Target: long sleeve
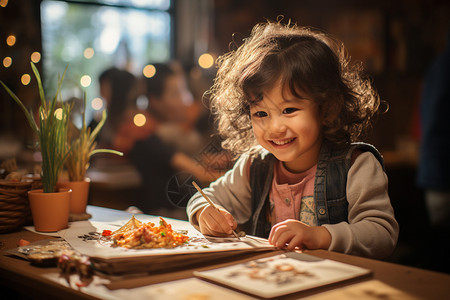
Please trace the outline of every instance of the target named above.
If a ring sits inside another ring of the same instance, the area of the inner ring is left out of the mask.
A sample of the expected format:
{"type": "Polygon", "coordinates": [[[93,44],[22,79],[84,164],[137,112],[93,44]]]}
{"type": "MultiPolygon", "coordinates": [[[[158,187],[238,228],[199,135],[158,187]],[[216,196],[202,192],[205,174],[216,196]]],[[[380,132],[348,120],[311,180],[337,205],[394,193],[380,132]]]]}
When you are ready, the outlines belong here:
{"type": "Polygon", "coordinates": [[[329,250],[375,258],[383,258],[389,256],[395,247],[398,237],[399,227],[394,215],[387,189],[388,183],[387,176],[374,156],[371,153],[367,152],[358,156],[348,173],[347,187],[348,213],[348,222],[343,222],[336,224],[327,224],[322,226],[327,228],[331,235],[332,239],[329,250]]]}
{"type": "MultiPolygon", "coordinates": [[[[215,181],[207,188],[203,189],[204,193],[217,205],[221,206],[231,213],[236,220],[238,224],[243,224],[251,217],[251,195],[248,171],[249,156],[245,154],[238,159],[232,169],[215,181]]],[[[189,201],[187,207],[187,214],[192,225],[197,228],[198,224],[196,220],[193,217],[197,211],[208,205],[207,201],[197,192],[189,201]]]]}

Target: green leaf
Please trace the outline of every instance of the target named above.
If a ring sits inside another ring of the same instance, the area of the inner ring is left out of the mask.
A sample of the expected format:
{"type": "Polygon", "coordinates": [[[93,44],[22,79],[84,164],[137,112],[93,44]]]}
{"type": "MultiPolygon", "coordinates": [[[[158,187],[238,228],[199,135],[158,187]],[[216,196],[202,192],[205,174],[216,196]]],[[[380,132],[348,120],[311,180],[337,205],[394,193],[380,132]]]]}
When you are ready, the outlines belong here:
{"type": "Polygon", "coordinates": [[[114,154],[119,156],[123,156],[123,153],[119,151],[110,149],[96,149],[94,150],[90,153],[90,157],[91,156],[98,153],[107,153],[114,154]]]}
{"type": "Polygon", "coordinates": [[[96,145],[95,139],[106,120],[106,112],[103,110],[102,119],[93,131],[86,127],[85,115],[86,101],[86,93],[84,93],[84,104],[82,116],[83,120],[83,125],[77,137],[70,141],[70,150],[67,157],[66,166],[69,176],[69,180],[74,181],[80,181],[84,180],[86,172],[89,166],[89,161],[91,156],[98,153],[109,153],[123,156],[123,153],[115,150],[107,149],[95,149],[96,145]]]}
{"type": "Polygon", "coordinates": [[[46,106],[46,100],[44,90],[39,72],[33,62],[30,62],[32,69],[37,81],[38,85],[39,92],[41,101],[41,105],[45,110],[46,106]]]}
{"type": "Polygon", "coordinates": [[[106,110],[103,110],[102,114],[102,118],[98,124],[97,125],[92,132],[90,137],[90,141],[88,142],[92,143],[95,139],[99,133],[104,124],[105,124],[107,116],[106,110]]]}

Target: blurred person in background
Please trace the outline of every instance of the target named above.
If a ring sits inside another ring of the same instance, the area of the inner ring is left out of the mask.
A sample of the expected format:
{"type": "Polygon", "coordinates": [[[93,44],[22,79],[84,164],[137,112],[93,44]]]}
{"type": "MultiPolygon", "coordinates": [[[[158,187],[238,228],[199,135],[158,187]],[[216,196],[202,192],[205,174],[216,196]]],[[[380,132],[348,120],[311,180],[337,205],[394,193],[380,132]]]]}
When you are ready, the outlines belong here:
{"type": "Polygon", "coordinates": [[[198,135],[191,126],[186,126],[188,121],[187,114],[187,107],[192,101],[192,95],[189,90],[185,77],[178,64],[162,63],[156,63],[154,76],[143,79],[145,94],[148,100],[148,106],[146,110],[129,110],[125,119],[121,124],[117,135],[114,141],[114,149],[124,152],[129,161],[137,168],[142,180],[142,185],[139,198],[136,203],[137,207],[146,213],[182,219],[187,219],[185,209],[176,205],[170,201],[168,194],[168,182],[177,174],[184,171],[202,182],[210,182],[222,175],[214,170],[209,170],[192,157],[198,154],[200,140],[198,135]],[[143,124],[136,125],[136,119],[138,115],[144,120],[143,124]]]}
{"type": "MultiPolygon", "coordinates": [[[[124,116],[124,114],[130,104],[130,100],[135,97],[137,85],[137,80],[134,75],[127,71],[119,69],[115,67],[111,67],[102,72],[99,77],[99,83],[100,95],[104,103],[107,114],[107,119],[97,138],[98,143],[102,147],[110,147],[112,144],[116,134],[118,127],[124,116]]],[[[89,126],[92,131],[101,119],[101,113],[97,113],[89,126]]]]}

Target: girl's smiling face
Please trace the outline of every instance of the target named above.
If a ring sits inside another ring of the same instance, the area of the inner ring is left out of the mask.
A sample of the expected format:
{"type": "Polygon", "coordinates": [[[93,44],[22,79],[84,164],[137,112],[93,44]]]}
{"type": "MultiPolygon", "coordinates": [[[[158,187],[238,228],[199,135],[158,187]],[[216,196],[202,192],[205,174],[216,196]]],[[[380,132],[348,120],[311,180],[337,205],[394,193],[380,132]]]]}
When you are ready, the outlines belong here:
{"type": "Polygon", "coordinates": [[[275,84],[274,87],[266,91],[263,95],[263,99],[250,107],[251,120],[254,134],[258,143],[274,155],[278,160],[282,161],[287,169],[293,172],[301,172],[307,170],[317,164],[322,139],[321,130],[322,124],[320,120],[317,106],[314,100],[310,98],[304,93],[299,93],[302,97],[298,98],[290,93],[289,88],[283,89],[283,84],[275,84]]]}

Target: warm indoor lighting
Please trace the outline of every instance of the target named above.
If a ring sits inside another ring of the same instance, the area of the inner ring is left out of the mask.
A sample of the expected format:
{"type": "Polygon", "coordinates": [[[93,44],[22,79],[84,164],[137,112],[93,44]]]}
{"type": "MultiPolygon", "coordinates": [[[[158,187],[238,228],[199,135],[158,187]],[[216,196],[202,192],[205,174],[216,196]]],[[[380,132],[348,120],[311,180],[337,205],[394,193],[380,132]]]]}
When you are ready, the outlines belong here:
{"type": "Polygon", "coordinates": [[[146,65],[143,70],[143,75],[148,78],[149,78],[153,77],[156,73],[156,69],[155,66],[150,64],[151,65],[146,65]]]}
{"type": "Polygon", "coordinates": [[[2,7],[6,7],[8,3],[8,0],[0,0],[0,6],[2,7]]]}
{"type": "Polygon", "coordinates": [[[12,58],[10,57],[5,57],[3,60],[3,66],[6,68],[10,67],[12,64],[12,58]]]}
{"type": "Polygon", "coordinates": [[[82,76],[80,80],[80,84],[84,87],[86,87],[90,86],[91,82],[91,77],[89,75],[86,75],[82,76]]]}
{"type": "Polygon", "coordinates": [[[55,117],[59,120],[62,120],[63,116],[63,112],[62,108],[57,108],[54,113],[55,117]]]}
{"type": "Polygon", "coordinates": [[[140,127],[144,126],[146,122],[146,118],[144,114],[139,113],[135,115],[133,119],[134,124],[138,127],[140,127]]]}
{"type": "Polygon", "coordinates": [[[198,62],[199,66],[205,69],[212,67],[214,63],[214,59],[212,55],[208,53],[204,53],[199,57],[198,62]]]}
{"type": "Polygon", "coordinates": [[[9,35],[6,40],[8,46],[13,46],[16,42],[16,37],[13,35],[9,35]]]}
{"type": "Polygon", "coordinates": [[[91,59],[94,55],[94,49],[92,48],[87,48],[85,49],[83,54],[86,59],[91,59]]]}
{"type": "Polygon", "coordinates": [[[41,58],[41,54],[38,52],[33,52],[31,55],[31,60],[33,63],[37,63],[39,62],[41,58]]]}
{"type": "Polygon", "coordinates": [[[31,80],[31,76],[28,74],[23,74],[21,78],[21,82],[23,85],[27,85],[29,84],[31,80]]]}
{"type": "Polygon", "coordinates": [[[102,109],[103,107],[103,100],[101,98],[97,97],[98,98],[94,98],[91,102],[91,105],[92,109],[97,110],[97,111],[102,109]]]}

